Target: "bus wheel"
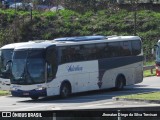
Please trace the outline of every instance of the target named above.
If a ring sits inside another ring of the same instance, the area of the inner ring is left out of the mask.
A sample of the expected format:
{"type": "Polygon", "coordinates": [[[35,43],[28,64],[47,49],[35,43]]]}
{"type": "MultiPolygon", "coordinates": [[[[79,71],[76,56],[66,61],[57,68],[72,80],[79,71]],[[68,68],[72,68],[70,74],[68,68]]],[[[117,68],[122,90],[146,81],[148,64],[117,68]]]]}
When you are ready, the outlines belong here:
{"type": "Polygon", "coordinates": [[[32,100],[36,100],[40,97],[36,96],[32,96],[31,98],[32,100]]]}
{"type": "Polygon", "coordinates": [[[123,76],[119,76],[116,81],[115,89],[118,90],[122,90],[124,88],[125,84],[125,78],[123,76]]]}
{"type": "Polygon", "coordinates": [[[71,94],[71,88],[69,83],[63,83],[61,86],[60,91],[60,95],[62,98],[66,98],[70,96],[69,95],[71,94]]]}

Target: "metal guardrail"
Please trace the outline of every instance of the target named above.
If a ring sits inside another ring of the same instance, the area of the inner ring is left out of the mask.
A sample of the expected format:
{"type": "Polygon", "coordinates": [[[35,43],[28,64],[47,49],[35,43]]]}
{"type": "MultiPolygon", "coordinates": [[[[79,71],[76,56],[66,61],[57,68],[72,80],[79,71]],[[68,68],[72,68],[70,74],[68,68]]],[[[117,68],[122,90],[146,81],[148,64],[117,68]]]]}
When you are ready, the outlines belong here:
{"type": "Polygon", "coordinates": [[[153,69],[155,69],[155,65],[151,65],[149,66],[144,66],[143,68],[144,72],[146,70],[151,70],[151,74],[153,74],[153,69]]]}

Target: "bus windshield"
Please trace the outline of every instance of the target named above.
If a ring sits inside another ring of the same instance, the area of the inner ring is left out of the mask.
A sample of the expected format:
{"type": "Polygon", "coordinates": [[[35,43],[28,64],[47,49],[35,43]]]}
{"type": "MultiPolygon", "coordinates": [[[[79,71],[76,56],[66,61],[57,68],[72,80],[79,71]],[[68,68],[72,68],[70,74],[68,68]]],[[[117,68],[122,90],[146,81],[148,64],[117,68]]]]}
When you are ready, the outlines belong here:
{"type": "Polygon", "coordinates": [[[12,70],[11,83],[14,84],[20,84],[24,85],[31,84],[36,84],[45,82],[45,64],[44,49],[34,49],[28,50],[24,49],[26,50],[20,50],[14,51],[13,57],[12,68],[11,72],[12,70]]]}
{"type": "Polygon", "coordinates": [[[6,77],[8,76],[4,76],[3,73],[4,71],[5,73],[7,62],[11,60],[13,51],[13,49],[1,49],[0,52],[0,69],[1,77],[7,78],[6,77]]]}

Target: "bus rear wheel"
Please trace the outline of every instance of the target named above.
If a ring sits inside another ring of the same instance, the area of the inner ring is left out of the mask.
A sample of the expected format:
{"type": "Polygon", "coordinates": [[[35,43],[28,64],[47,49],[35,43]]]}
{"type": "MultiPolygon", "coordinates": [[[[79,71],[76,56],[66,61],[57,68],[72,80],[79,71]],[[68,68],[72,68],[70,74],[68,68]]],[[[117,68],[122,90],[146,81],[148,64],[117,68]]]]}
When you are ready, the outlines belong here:
{"type": "Polygon", "coordinates": [[[123,76],[119,76],[116,81],[115,89],[118,90],[122,90],[124,88],[125,84],[125,78],[123,76]]]}
{"type": "Polygon", "coordinates": [[[62,98],[66,98],[70,96],[69,95],[71,94],[71,88],[69,84],[70,83],[63,83],[61,86],[60,91],[60,95],[62,98]]]}

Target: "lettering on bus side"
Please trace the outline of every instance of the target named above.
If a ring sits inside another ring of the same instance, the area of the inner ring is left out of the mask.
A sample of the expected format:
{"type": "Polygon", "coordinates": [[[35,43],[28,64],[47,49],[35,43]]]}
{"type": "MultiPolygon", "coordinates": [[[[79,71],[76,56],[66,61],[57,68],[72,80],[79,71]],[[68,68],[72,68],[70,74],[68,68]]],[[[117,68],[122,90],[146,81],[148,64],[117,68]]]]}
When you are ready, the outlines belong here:
{"type": "Polygon", "coordinates": [[[78,65],[74,66],[76,65],[69,65],[67,68],[68,72],[80,71],[84,70],[82,69],[84,68],[78,65]]]}
{"type": "Polygon", "coordinates": [[[21,86],[12,86],[12,88],[21,88],[21,86]]]}

